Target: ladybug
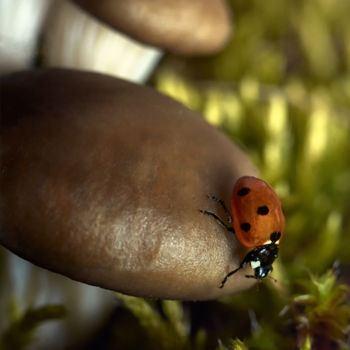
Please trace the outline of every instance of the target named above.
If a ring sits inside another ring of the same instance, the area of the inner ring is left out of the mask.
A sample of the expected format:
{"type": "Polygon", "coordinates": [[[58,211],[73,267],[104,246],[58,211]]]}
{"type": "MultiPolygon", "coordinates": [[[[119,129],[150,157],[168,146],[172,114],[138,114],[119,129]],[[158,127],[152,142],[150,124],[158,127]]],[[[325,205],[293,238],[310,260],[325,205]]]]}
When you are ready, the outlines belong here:
{"type": "Polygon", "coordinates": [[[214,213],[204,210],[200,210],[203,214],[211,216],[229,231],[235,234],[240,243],[246,247],[253,248],[245,257],[241,263],[237,268],[226,275],[221,284],[220,288],[222,288],[229,277],[249,264],[254,271],[254,275],[246,275],[247,278],[253,278],[260,280],[268,276],[273,269],[272,265],[278,254],[278,248],[281,238],[283,237],[285,221],[280,199],[270,185],[264,181],[255,177],[249,176],[243,176],[237,180],[232,192],[231,205],[233,220],[223,201],[214,196],[209,196],[209,198],[219,202],[225,211],[229,224],[233,224],[232,226],[228,225],[214,213]]]}

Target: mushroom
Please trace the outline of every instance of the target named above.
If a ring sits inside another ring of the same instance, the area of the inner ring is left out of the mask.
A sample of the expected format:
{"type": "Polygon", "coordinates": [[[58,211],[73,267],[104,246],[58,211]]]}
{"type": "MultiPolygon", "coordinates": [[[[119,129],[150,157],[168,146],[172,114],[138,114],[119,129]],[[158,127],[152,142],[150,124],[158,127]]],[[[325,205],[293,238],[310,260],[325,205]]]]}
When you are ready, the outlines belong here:
{"type": "Polygon", "coordinates": [[[116,76],[137,82],[144,82],[158,62],[164,50],[174,53],[186,55],[201,55],[215,53],[224,46],[230,36],[232,24],[228,7],[223,0],[177,1],[133,1],[129,0],[107,1],[76,1],[80,7],[67,0],[61,0],[56,2],[52,9],[43,33],[42,63],[46,66],[55,66],[96,71],[116,76]]]}
{"type": "Polygon", "coordinates": [[[102,22],[98,20],[88,13],[69,1],[60,0],[54,3],[49,15],[43,32],[42,55],[42,64],[45,66],[50,66],[71,68],[94,71],[112,75],[136,82],[143,82],[146,80],[161,57],[162,53],[160,49],[139,43],[129,37],[123,33],[119,32],[102,22]]]}
{"type": "Polygon", "coordinates": [[[179,0],[175,2],[171,0],[122,0],[118,1],[112,0],[95,1],[91,0],[72,0],[94,15],[115,28],[146,44],[164,48],[171,52],[184,55],[199,55],[213,53],[221,49],[227,41],[231,33],[231,19],[227,4],[224,0],[199,0],[195,1],[179,0]]]}
{"type": "Polygon", "coordinates": [[[220,281],[232,267],[238,266],[247,251],[239,244],[234,236],[208,217],[200,213],[200,209],[220,210],[216,202],[209,201],[207,195],[216,195],[228,203],[234,182],[243,175],[256,175],[256,170],[241,150],[219,131],[205,122],[197,113],[149,88],[100,74],[58,69],[21,72],[2,77],[0,83],[2,114],[0,129],[0,224],[0,243],[17,254],[41,266],[76,280],[133,295],[186,300],[201,300],[215,298],[247,288],[255,283],[239,272],[220,290],[220,281]]]}
{"type": "Polygon", "coordinates": [[[0,73],[13,71],[23,69],[32,65],[35,56],[37,52],[37,43],[40,31],[48,10],[53,0],[0,0],[0,73]]]}

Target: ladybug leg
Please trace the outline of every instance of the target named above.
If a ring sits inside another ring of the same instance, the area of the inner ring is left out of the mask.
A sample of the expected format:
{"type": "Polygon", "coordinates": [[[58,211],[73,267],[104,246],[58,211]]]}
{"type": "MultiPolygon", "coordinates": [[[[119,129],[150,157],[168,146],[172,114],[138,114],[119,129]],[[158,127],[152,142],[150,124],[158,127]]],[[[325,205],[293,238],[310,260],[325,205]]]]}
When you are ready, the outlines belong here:
{"type": "Polygon", "coordinates": [[[231,223],[232,223],[232,218],[226,207],[226,206],[223,200],[218,198],[215,196],[209,196],[208,194],[208,198],[209,198],[218,202],[222,207],[227,217],[228,222],[231,223]]]}
{"type": "Polygon", "coordinates": [[[249,278],[260,279],[258,278],[254,275],[245,275],[246,278],[249,278]]]}
{"type": "Polygon", "coordinates": [[[218,288],[223,288],[225,283],[226,283],[227,279],[232,275],[242,268],[242,266],[239,266],[239,267],[232,271],[227,274],[221,283],[220,287],[218,288]]]}
{"type": "Polygon", "coordinates": [[[249,262],[250,257],[249,252],[248,254],[242,262],[239,267],[232,271],[227,274],[221,284],[220,288],[224,288],[223,287],[229,277],[239,271],[240,269],[245,267],[249,262]]]}
{"type": "Polygon", "coordinates": [[[228,226],[224,223],[222,219],[221,219],[214,213],[204,210],[200,210],[200,212],[206,215],[214,217],[215,219],[216,220],[225,228],[229,231],[233,233],[235,233],[233,228],[228,226]]]}

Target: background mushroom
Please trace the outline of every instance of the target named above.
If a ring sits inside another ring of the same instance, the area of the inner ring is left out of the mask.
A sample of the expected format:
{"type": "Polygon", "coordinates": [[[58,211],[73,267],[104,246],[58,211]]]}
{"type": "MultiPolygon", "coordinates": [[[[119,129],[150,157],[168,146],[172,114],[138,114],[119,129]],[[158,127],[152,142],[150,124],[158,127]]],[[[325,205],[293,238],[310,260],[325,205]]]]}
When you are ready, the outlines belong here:
{"type": "Polygon", "coordinates": [[[72,68],[95,71],[112,75],[137,82],[144,82],[148,77],[162,56],[162,52],[160,48],[150,46],[136,41],[127,35],[112,28],[91,15],[84,10],[68,0],[54,2],[49,13],[43,33],[42,50],[42,64],[45,66],[54,66],[72,68]]]}
{"type": "Polygon", "coordinates": [[[48,10],[52,4],[52,0],[0,0],[0,73],[8,72],[23,69],[33,64],[34,59],[37,55],[38,47],[38,41],[48,10]]]}
{"type": "Polygon", "coordinates": [[[163,51],[184,55],[206,55],[215,53],[223,47],[230,37],[232,26],[230,12],[225,2],[221,0],[209,1],[161,1],[78,1],[79,7],[66,0],[53,3],[43,34],[43,48],[42,63],[46,66],[56,66],[97,71],[140,82],[145,81],[162,55],[163,51]]]}
{"type": "Polygon", "coordinates": [[[232,26],[229,8],[224,0],[187,2],[183,1],[175,3],[168,1],[105,1],[96,3],[87,1],[77,1],[79,8],[69,0],[0,0],[0,40],[0,71],[6,72],[34,65],[38,59],[43,66],[57,66],[97,71],[125,78],[133,81],[144,82],[152,71],[162,55],[163,50],[183,55],[206,55],[215,53],[223,47],[230,37],[232,26]]]}
{"type": "Polygon", "coordinates": [[[186,55],[198,55],[214,53],[222,48],[230,37],[231,31],[231,23],[230,12],[225,0],[204,0],[189,2],[185,0],[174,2],[169,0],[165,1],[140,0],[122,1],[105,0],[98,3],[88,0],[72,0],[106,23],[140,41],[157,47],[161,47],[174,53],[186,55]]]}

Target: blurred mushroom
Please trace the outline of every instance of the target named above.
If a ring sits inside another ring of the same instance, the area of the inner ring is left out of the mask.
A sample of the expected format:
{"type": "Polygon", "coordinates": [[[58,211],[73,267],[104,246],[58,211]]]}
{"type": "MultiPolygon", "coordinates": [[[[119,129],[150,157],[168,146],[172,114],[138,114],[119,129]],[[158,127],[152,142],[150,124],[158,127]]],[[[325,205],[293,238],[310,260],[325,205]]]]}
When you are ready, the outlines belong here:
{"type": "Polygon", "coordinates": [[[137,82],[144,82],[148,77],[159,60],[162,54],[160,49],[142,44],[133,40],[122,33],[117,31],[93,17],[69,1],[60,0],[56,1],[50,12],[43,34],[42,55],[42,64],[45,66],[51,66],[71,68],[94,71],[112,75],[129,80],[137,82]]]}
{"type": "Polygon", "coordinates": [[[134,295],[187,300],[212,299],[247,288],[255,282],[244,277],[244,272],[237,273],[222,290],[218,288],[223,277],[233,266],[237,266],[246,252],[232,235],[214,221],[200,213],[199,209],[220,210],[216,202],[208,201],[207,194],[216,194],[228,203],[235,180],[242,175],[256,175],[256,171],[244,154],[220,132],[208,124],[196,113],[151,89],[99,74],[56,69],[22,72],[1,78],[0,91],[2,102],[0,172],[0,242],[9,249],[36,264],[83,282],[134,295]]]}
{"type": "Polygon", "coordinates": [[[0,275],[0,310],[1,314],[0,335],[10,326],[13,319],[9,310],[9,304],[16,307],[16,317],[20,318],[26,311],[35,309],[42,306],[56,304],[64,306],[67,311],[67,316],[63,319],[55,320],[41,324],[35,331],[35,338],[26,349],[30,350],[45,349],[55,350],[62,349],[80,349],[93,339],[110,318],[116,304],[114,295],[109,291],[72,280],[60,275],[34,265],[28,261],[22,259],[0,245],[1,270],[0,275]]]}
{"type": "Polygon", "coordinates": [[[230,13],[225,0],[198,0],[194,1],[182,0],[173,1],[169,0],[104,0],[96,2],[95,0],[72,0],[94,15],[113,27],[146,44],[163,48],[171,52],[184,55],[200,55],[214,53],[222,48],[230,36],[232,27],[230,13]]]}
{"type": "Polygon", "coordinates": [[[39,34],[42,28],[42,25],[49,7],[53,0],[0,0],[0,73],[13,71],[23,69],[28,67],[32,64],[37,52],[37,43],[39,34]]]}
{"type": "Polygon", "coordinates": [[[232,26],[229,11],[223,0],[207,1],[135,1],[125,0],[113,1],[75,1],[88,13],[68,1],[61,0],[56,2],[52,9],[43,34],[43,64],[47,66],[56,66],[96,71],[124,78],[132,81],[141,82],[146,80],[161,56],[163,48],[170,52],[187,55],[200,55],[214,53],[223,47],[230,35],[232,26]]]}

